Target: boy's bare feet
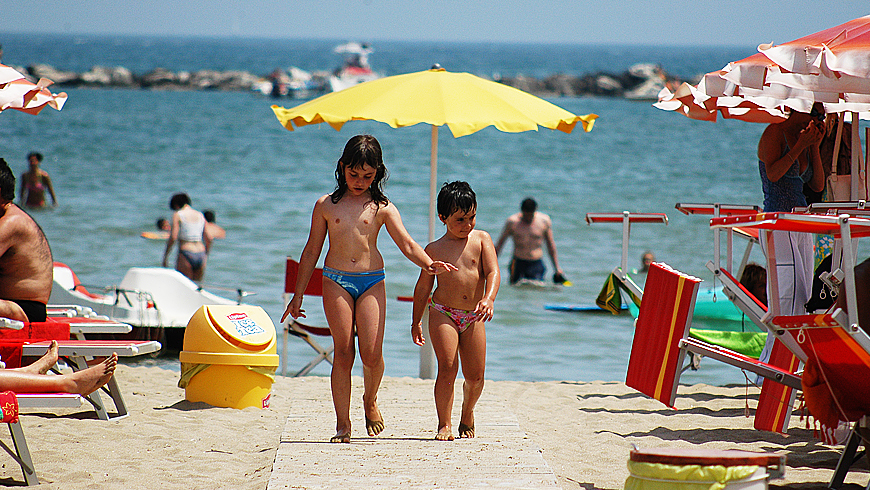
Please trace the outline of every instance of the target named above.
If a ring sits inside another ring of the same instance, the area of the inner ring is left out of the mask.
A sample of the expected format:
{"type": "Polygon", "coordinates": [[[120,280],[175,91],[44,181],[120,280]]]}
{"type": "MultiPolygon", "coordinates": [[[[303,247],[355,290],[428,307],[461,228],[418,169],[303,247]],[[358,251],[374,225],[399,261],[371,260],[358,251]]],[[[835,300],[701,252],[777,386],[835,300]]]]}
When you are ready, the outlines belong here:
{"type": "Polygon", "coordinates": [[[72,390],[69,392],[84,395],[89,395],[106,384],[110,380],[113,375],[117,365],[117,354],[113,353],[111,357],[105,358],[102,362],[83,370],[77,371],[69,375],[69,378],[73,384],[72,390]]]}
{"type": "Polygon", "coordinates": [[[469,425],[462,422],[460,422],[458,432],[460,438],[475,438],[475,433],[474,424],[469,425]]]}
{"type": "Polygon", "coordinates": [[[350,429],[346,431],[338,431],[330,440],[331,443],[350,443],[350,433],[351,435],[350,429]]]}
{"type": "Polygon", "coordinates": [[[56,340],[52,340],[48,351],[39,359],[30,365],[22,367],[20,371],[38,374],[45,374],[58,362],[58,345],[56,340]]]}
{"type": "Polygon", "coordinates": [[[440,427],[435,437],[435,440],[444,441],[454,441],[454,436],[452,433],[452,427],[448,425],[446,426],[440,427]]]}

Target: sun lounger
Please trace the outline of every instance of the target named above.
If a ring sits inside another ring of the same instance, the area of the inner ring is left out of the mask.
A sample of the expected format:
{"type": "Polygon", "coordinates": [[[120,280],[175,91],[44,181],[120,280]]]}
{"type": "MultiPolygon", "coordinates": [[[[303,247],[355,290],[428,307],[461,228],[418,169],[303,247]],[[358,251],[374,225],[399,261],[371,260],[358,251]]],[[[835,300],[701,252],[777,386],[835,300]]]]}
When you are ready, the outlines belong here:
{"type": "Polygon", "coordinates": [[[122,335],[130,333],[133,327],[129,324],[115,321],[106,316],[97,314],[90,308],[77,305],[50,305],[48,308],[48,314],[51,321],[61,321],[70,324],[70,336],[80,340],[85,340],[87,335],[103,334],[122,335]]]}
{"type": "Polygon", "coordinates": [[[822,437],[829,443],[833,443],[833,432],[840,422],[855,422],[845,446],[830,484],[830,488],[838,488],[842,485],[849,468],[856,460],[856,452],[861,438],[857,431],[867,430],[867,417],[870,413],[870,336],[856,324],[850,322],[851,316],[839,309],[832,314],[791,316],[783,316],[772,319],[777,328],[790,331],[807,353],[809,357],[804,380],[804,398],[810,414],[821,423],[822,437]]]}
{"type": "Polygon", "coordinates": [[[14,402],[8,398],[13,392],[0,393],[0,397],[7,396],[3,401],[3,422],[7,423],[12,440],[11,447],[0,439],[0,445],[16,462],[21,468],[26,485],[40,485],[22,427],[19,420],[19,408],[76,408],[81,406],[83,399],[80,395],[62,393],[14,394],[14,402]]]}
{"type": "Polygon", "coordinates": [[[665,265],[655,263],[650,267],[645,288],[646,292],[638,315],[626,379],[626,385],[662,402],[673,409],[682,366],[687,352],[703,355],[761,375],[776,382],[762,386],[763,393],[756,411],[756,428],[781,432],[787,428],[794,394],[793,389],[800,387],[800,379],[795,373],[797,365],[787,349],[775,346],[776,353],[768,364],[730,350],[688,337],[689,329],[700,279],[688,276],[665,265]]]}
{"type": "MultiPolygon", "coordinates": [[[[325,348],[316,341],[314,336],[327,337],[331,338],[329,327],[318,327],[305,324],[300,322],[288,315],[284,323],[284,343],[282,357],[284,361],[282,365],[282,374],[285,375],[288,362],[287,351],[288,334],[300,338],[310,345],[318,353],[313,359],[293,376],[303,376],[307,374],[322,361],[326,360],[329,364],[333,363],[332,354],[335,346],[325,348]]],[[[292,298],[295,288],[300,263],[287,256],[286,266],[284,295],[284,302],[285,308],[292,298]]],[[[322,296],[322,268],[315,268],[304,294],[312,296],[322,296]]]]}
{"type": "MultiPolygon", "coordinates": [[[[96,357],[107,357],[116,352],[119,357],[132,357],[159,352],[161,344],[155,341],[70,340],[62,340],[58,342],[58,356],[64,358],[71,369],[77,371],[89,368],[87,361],[96,357]]],[[[116,419],[128,415],[128,411],[118,384],[117,378],[113,375],[107,384],[99,390],[85,397],[93,406],[98,418],[102,420],[116,419]],[[113,402],[116,412],[115,416],[110,416],[100,395],[100,391],[105,392],[113,402]]],[[[22,345],[22,357],[40,357],[46,353],[50,345],[50,341],[32,342],[27,342],[22,345]]]]}

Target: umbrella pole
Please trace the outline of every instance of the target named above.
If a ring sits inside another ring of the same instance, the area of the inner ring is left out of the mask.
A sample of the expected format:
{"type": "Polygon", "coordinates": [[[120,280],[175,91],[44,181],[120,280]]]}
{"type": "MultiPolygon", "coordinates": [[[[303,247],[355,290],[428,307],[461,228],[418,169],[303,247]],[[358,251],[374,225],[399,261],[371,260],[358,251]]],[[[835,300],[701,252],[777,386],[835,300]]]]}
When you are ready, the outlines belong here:
{"type": "MultiPolygon", "coordinates": [[[[428,218],[429,216],[428,239],[428,243],[434,242],[434,231],[436,223],[436,196],[437,174],[438,132],[438,126],[432,125],[431,137],[429,207],[428,218]]],[[[420,348],[420,356],[419,377],[422,379],[435,379],[434,358],[434,350],[430,341],[420,348]]],[[[424,336],[430,339],[429,330],[428,314],[424,314],[423,323],[424,336]]]]}

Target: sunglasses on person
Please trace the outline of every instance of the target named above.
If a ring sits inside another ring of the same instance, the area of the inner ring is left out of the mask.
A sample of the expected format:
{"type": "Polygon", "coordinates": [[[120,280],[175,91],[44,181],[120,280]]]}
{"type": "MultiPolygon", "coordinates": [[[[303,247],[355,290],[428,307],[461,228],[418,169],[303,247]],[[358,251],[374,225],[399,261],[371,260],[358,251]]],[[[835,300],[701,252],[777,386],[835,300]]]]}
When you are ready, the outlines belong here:
{"type": "Polygon", "coordinates": [[[813,107],[809,113],[811,117],[819,121],[823,122],[825,118],[825,114],[824,110],[818,110],[817,108],[813,107]]]}

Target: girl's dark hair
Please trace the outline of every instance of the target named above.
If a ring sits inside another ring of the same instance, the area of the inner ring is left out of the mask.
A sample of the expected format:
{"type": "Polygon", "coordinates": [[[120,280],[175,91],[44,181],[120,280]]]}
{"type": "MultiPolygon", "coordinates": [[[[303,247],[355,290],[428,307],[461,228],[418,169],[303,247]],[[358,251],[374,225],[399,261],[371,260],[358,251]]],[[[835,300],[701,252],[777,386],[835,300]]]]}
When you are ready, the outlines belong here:
{"type": "Polygon", "coordinates": [[[191,203],[189,196],[185,193],[175,193],[171,198],[169,205],[170,209],[175,210],[181,209],[185,205],[190,205],[191,203]]]}
{"type": "Polygon", "coordinates": [[[456,181],[443,184],[437,199],[437,212],[440,217],[447,218],[460,209],[464,214],[476,208],[476,195],[468,183],[463,181],[456,181]]]}
{"type": "Polygon", "coordinates": [[[353,137],[347,142],[342,155],[337,164],[335,175],[337,183],[335,190],[331,195],[331,201],[336,204],[344,195],[348,188],[344,173],[345,168],[360,169],[366,165],[376,170],[375,177],[369,189],[372,201],[377,205],[390,203],[383,191],[383,184],[388,178],[388,173],[383,161],[381,146],[375,137],[370,135],[358,135],[353,137]]]}

